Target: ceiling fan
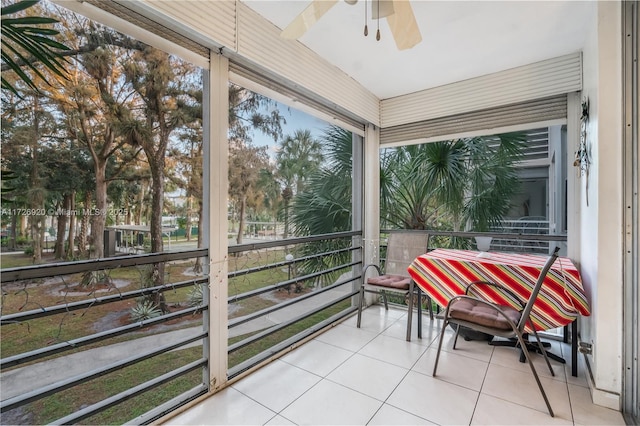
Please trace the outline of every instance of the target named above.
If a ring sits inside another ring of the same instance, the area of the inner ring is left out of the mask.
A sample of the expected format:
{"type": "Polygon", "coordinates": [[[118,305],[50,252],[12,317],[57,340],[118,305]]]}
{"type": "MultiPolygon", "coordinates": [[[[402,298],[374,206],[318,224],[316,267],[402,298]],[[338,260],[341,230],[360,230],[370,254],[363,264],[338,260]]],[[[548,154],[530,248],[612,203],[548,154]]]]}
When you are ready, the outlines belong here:
{"type": "MultiPolygon", "coordinates": [[[[406,0],[365,0],[365,20],[364,35],[368,36],[367,15],[367,2],[371,3],[371,18],[375,20],[386,18],[397,46],[399,50],[409,49],[419,43],[422,39],[410,2],[406,0]]],[[[338,0],[314,0],[282,31],[281,36],[288,39],[298,39],[338,2],[338,0]]],[[[353,6],[358,0],[343,0],[353,6]]],[[[380,41],[379,26],[376,37],[380,41]]]]}

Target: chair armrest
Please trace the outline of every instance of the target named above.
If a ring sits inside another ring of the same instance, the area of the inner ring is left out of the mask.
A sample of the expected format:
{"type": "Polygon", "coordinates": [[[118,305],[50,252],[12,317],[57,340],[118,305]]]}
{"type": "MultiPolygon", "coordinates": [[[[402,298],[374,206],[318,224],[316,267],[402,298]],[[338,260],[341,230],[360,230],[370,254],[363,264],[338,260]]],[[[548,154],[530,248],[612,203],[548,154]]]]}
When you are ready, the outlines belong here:
{"type": "Polygon", "coordinates": [[[371,267],[375,269],[376,270],[378,275],[383,275],[379,266],[374,264],[370,264],[365,266],[362,272],[362,276],[365,277],[366,275],[367,270],[371,267]]]}
{"type": "Polygon", "coordinates": [[[469,284],[465,290],[465,295],[469,296],[469,289],[476,285],[486,285],[498,288],[512,296],[521,306],[523,309],[526,305],[526,302],[521,299],[519,295],[518,295],[510,289],[504,286],[494,282],[486,281],[478,280],[480,281],[474,281],[469,284]]]}
{"type": "Polygon", "coordinates": [[[449,318],[449,311],[450,307],[454,301],[465,299],[473,300],[495,310],[509,323],[513,330],[517,330],[517,326],[506,314],[499,305],[474,297],[465,295],[459,295],[452,298],[448,303],[444,315],[445,318],[449,318]]]}

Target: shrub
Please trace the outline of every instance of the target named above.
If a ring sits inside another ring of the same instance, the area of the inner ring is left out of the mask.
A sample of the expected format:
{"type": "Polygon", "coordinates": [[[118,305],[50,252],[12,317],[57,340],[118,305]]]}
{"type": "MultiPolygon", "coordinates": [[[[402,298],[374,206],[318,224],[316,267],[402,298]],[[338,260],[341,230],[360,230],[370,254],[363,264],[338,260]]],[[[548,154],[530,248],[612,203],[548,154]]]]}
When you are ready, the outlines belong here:
{"type": "Polygon", "coordinates": [[[161,311],[156,304],[151,301],[147,299],[142,299],[137,301],[136,306],[131,309],[131,317],[134,322],[138,322],[149,319],[157,317],[161,315],[161,311]]]}
{"type": "Polygon", "coordinates": [[[191,288],[188,294],[188,303],[190,307],[203,306],[203,284],[200,285],[196,285],[191,288]]]}

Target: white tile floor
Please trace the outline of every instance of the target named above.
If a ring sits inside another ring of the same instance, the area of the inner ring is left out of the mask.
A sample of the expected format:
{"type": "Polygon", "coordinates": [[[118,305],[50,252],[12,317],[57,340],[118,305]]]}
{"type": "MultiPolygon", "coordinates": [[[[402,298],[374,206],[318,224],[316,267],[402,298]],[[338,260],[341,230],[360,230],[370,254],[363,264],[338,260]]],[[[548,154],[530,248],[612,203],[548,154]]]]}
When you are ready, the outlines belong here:
{"type": "MultiPolygon", "coordinates": [[[[447,331],[436,378],[432,374],[441,322],[424,317],[423,339],[413,338],[412,342],[405,342],[406,311],[373,306],[364,311],[362,328],[356,328],[356,317],[352,317],[297,349],[166,422],[170,425],[214,424],[225,425],[404,425],[452,424],[495,425],[625,425],[621,413],[592,404],[582,364],[577,378],[571,376],[570,366],[551,361],[556,376],[552,378],[541,356],[535,355],[535,364],[556,416],[550,417],[528,366],[519,362],[516,349],[490,346],[483,342],[458,340],[457,350],[451,350],[453,333],[447,331]]],[[[551,350],[570,360],[570,347],[554,340],[551,350]]]]}

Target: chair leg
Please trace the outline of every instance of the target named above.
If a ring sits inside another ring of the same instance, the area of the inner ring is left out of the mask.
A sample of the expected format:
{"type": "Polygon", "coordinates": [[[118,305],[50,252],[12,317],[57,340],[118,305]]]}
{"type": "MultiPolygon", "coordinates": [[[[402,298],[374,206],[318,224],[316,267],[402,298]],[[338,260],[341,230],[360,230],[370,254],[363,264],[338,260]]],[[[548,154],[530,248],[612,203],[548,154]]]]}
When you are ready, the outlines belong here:
{"type": "Polygon", "coordinates": [[[408,305],[407,326],[406,341],[411,341],[412,316],[413,314],[413,283],[412,280],[410,284],[409,295],[407,305],[408,305]]]}
{"type": "Polygon", "coordinates": [[[440,333],[439,341],[438,346],[436,358],[433,371],[433,378],[434,376],[435,378],[438,365],[439,359],[440,354],[444,336],[447,324],[448,324],[446,318],[443,322],[443,327],[440,333]]]}
{"type": "Polygon", "coordinates": [[[453,347],[454,351],[456,348],[457,340],[459,335],[460,327],[462,327],[458,324],[455,325],[457,325],[454,338],[453,347]]]}
{"type": "Polygon", "coordinates": [[[415,285],[412,280],[412,286],[417,289],[417,304],[418,302],[417,311],[417,315],[418,313],[417,319],[418,325],[417,323],[418,331],[418,338],[421,339],[422,337],[422,292],[420,288],[421,287],[415,286],[415,285]]]}
{"type": "Polygon", "coordinates": [[[554,417],[554,413],[551,407],[546,394],[541,383],[535,368],[532,361],[525,341],[521,333],[517,332],[516,334],[522,350],[530,366],[530,368],[533,374],[537,384],[545,402],[551,417],[554,417]]]}
{"type": "Polygon", "coordinates": [[[357,323],[357,328],[360,328],[361,324],[362,311],[365,297],[364,285],[362,285],[360,289],[359,304],[358,308],[357,323]]]}
{"type": "Polygon", "coordinates": [[[427,295],[426,298],[430,319],[431,320],[435,319],[434,318],[434,316],[432,302],[431,298],[427,295]]]}
{"type": "Polygon", "coordinates": [[[539,337],[538,333],[537,333],[534,328],[533,333],[537,341],[538,347],[540,352],[543,356],[546,362],[552,376],[555,376],[555,374],[550,363],[547,353],[539,337]]]}
{"type": "Polygon", "coordinates": [[[381,290],[380,292],[382,295],[385,308],[385,310],[388,310],[388,303],[387,296],[385,291],[381,290]]]}

